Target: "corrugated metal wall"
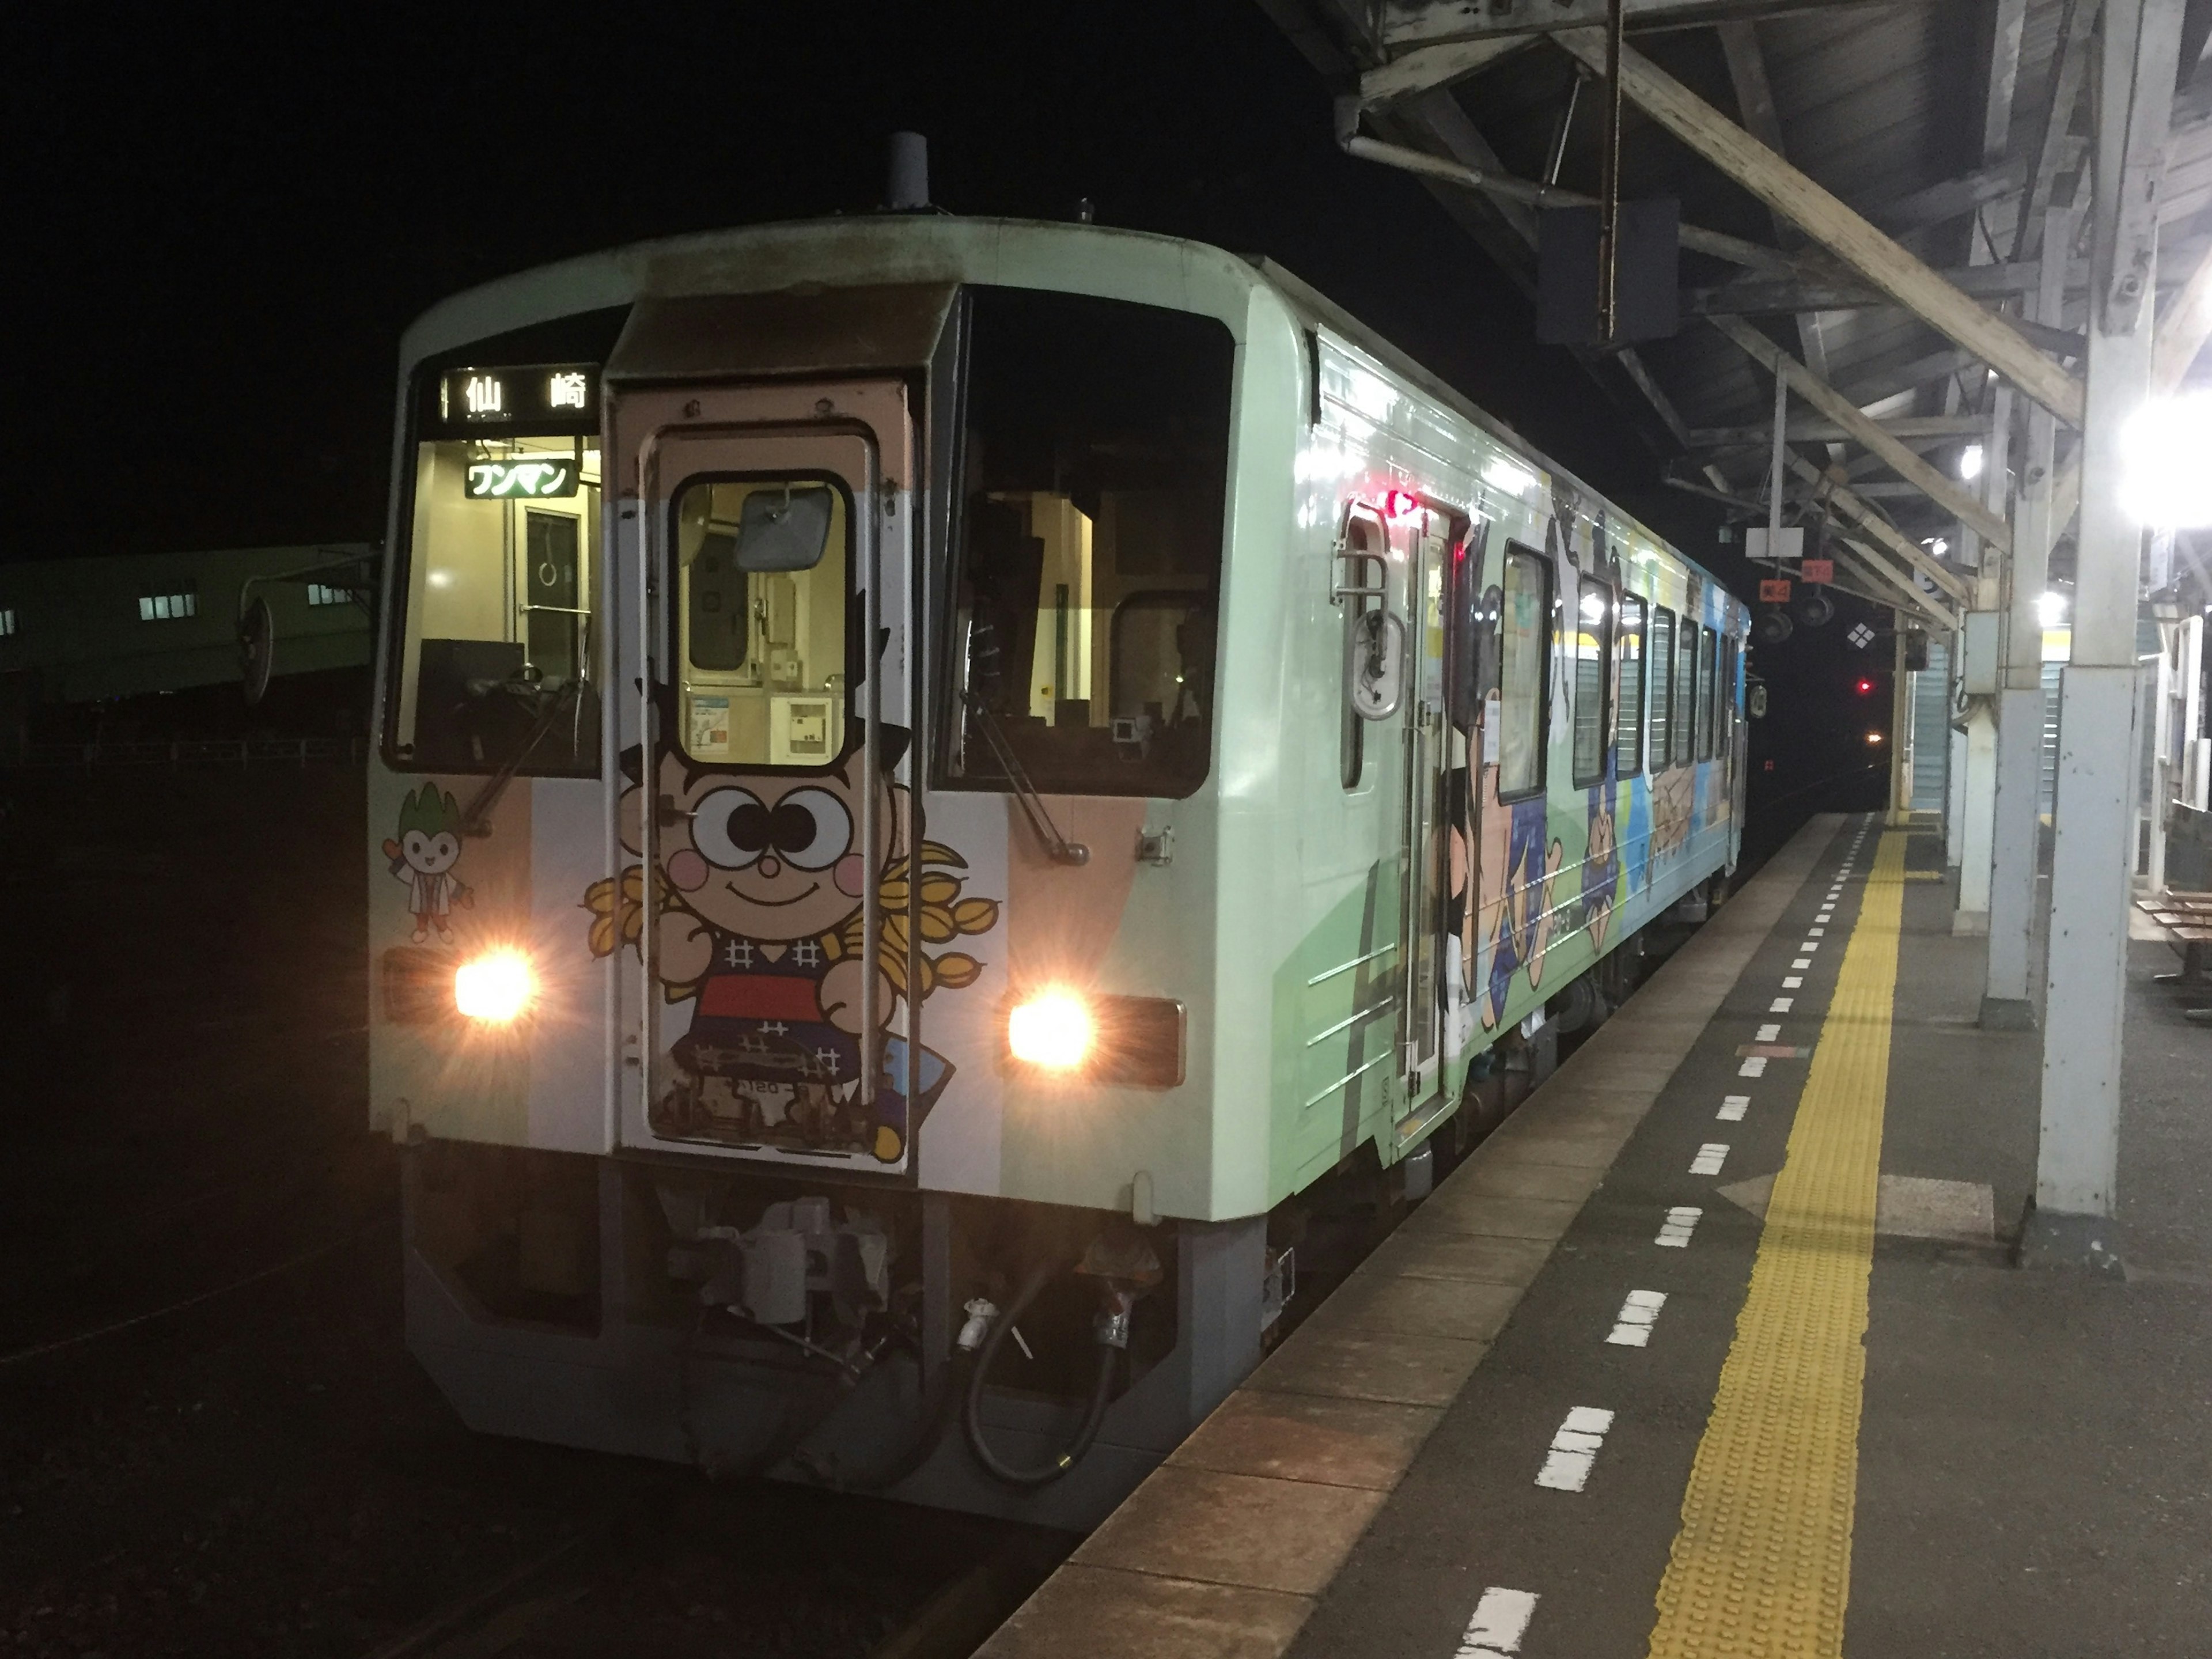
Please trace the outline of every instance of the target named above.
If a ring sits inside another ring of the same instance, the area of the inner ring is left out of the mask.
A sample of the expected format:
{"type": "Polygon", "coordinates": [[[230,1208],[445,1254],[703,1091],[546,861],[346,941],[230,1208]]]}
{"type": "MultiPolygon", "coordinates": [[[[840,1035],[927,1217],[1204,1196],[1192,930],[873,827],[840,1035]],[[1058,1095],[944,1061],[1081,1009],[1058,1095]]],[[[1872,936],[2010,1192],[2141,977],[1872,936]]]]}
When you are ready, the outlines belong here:
{"type": "Polygon", "coordinates": [[[1909,691],[1911,727],[1911,807],[1914,811],[1944,811],[1948,765],[1950,683],[1948,642],[1932,640],[1929,643],[1929,670],[1911,674],[1909,691]]]}

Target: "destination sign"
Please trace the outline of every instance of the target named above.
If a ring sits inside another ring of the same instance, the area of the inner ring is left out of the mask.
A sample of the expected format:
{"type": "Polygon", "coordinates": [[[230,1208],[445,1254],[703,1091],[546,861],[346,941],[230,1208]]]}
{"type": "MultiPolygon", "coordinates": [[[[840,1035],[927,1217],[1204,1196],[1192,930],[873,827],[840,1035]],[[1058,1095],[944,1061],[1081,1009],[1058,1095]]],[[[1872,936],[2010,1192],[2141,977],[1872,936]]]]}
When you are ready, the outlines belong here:
{"type": "Polygon", "coordinates": [[[439,425],[451,428],[538,428],[551,422],[563,428],[596,429],[599,414],[599,377],[596,365],[556,364],[486,368],[462,368],[446,371],[438,382],[435,420],[439,425]]]}
{"type": "Polygon", "coordinates": [[[471,500],[569,497],[577,494],[580,469],[573,456],[520,458],[471,462],[467,465],[465,495],[471,500]]]}

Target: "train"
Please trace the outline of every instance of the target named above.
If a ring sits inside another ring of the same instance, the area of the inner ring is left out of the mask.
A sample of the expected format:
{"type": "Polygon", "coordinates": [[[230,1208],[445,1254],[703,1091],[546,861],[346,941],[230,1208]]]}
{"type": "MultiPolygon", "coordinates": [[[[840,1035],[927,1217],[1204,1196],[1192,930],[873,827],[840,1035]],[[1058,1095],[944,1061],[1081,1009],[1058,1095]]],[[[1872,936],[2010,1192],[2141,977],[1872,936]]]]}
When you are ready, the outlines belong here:
{"type": "Polygon", "coordinates": [[[921,211],[769,225],[653,241],[544,266],[448,298],[406,330],[400,354],[368,799],[371,1119],[401,1146],[406,1342],[471,1428],[1072,1528],[1096,1523],[1260,1362],[1297,1305],[1299,1255],[1331,1193],[1413,1202],[1546,1071],[1559,1040],[1619,1001],[1653,925],[1701,917],[1741,851],[1747,607],[1713,577],[1273,262],[1137,231],[921,211]]]}

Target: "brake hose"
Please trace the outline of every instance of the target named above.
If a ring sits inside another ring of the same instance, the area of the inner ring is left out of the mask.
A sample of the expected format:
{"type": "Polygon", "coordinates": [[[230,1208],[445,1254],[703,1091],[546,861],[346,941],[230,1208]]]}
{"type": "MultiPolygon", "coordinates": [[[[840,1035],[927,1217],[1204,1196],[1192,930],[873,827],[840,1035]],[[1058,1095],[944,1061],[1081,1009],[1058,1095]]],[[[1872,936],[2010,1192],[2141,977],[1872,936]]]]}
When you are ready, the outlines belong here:
{"type": "Polygon", "coordinates": [[[1043,1486],[1064,1476],[1087,1454],[1097,1437],[1109,1402],[1117,1348],[1101,1325],[1097,1371],[1085,1413],[1068,1446],[1042,1464],[1022,1469],[1001,1460],[986,1443],[981,1411],[990,1369],[1005,1339],[1050,1281],[1060,1264],[1048,1260],[1034,1268],[1008,1308],[991,1323],[969,1373],[963,1416],[963,1429],[971,1451],[985,1471],[1002,1483],[1027,1489],[1043,1486]]]}

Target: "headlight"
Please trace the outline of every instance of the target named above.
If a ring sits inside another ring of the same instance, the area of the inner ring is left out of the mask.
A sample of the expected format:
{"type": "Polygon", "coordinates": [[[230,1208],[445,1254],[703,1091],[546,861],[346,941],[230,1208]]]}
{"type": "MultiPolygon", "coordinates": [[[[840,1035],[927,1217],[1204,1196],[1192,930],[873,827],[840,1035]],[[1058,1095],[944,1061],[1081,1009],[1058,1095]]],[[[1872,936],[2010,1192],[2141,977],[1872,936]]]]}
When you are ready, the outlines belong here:
{"type": "Polygon", "coordinates": [[[1012,1006],[1007,1012],[1006,1054],[1016,1064],[1096,1085],[1157,1089],[1177,1087],[1184,1081],[1185,1015],[1182,1005],[1175,1000],[1054,989],[1038,991],[1012,1006]]]}
{"type": "Polygon", "coordinates": [[[1017,1060],[1047,1069],[1066,1072],[1081,1066],[1089,1056],[1097,1035],[1091,1011],[1083,999],[1066,991],[1047,991],[1015,1006],[1008,1017],[1008,1048],[1017,1060]]]}
{"type": "Polygon", "coordinates": [[[536,995],[535,976],[527,960],[517,951],[500,951],[474,959],[460,966],[454,974],[454,1000],[457,1009],[464,1016],[485,1022],[502,1024],[512,1022],[527,1010],[536,995]]]}

